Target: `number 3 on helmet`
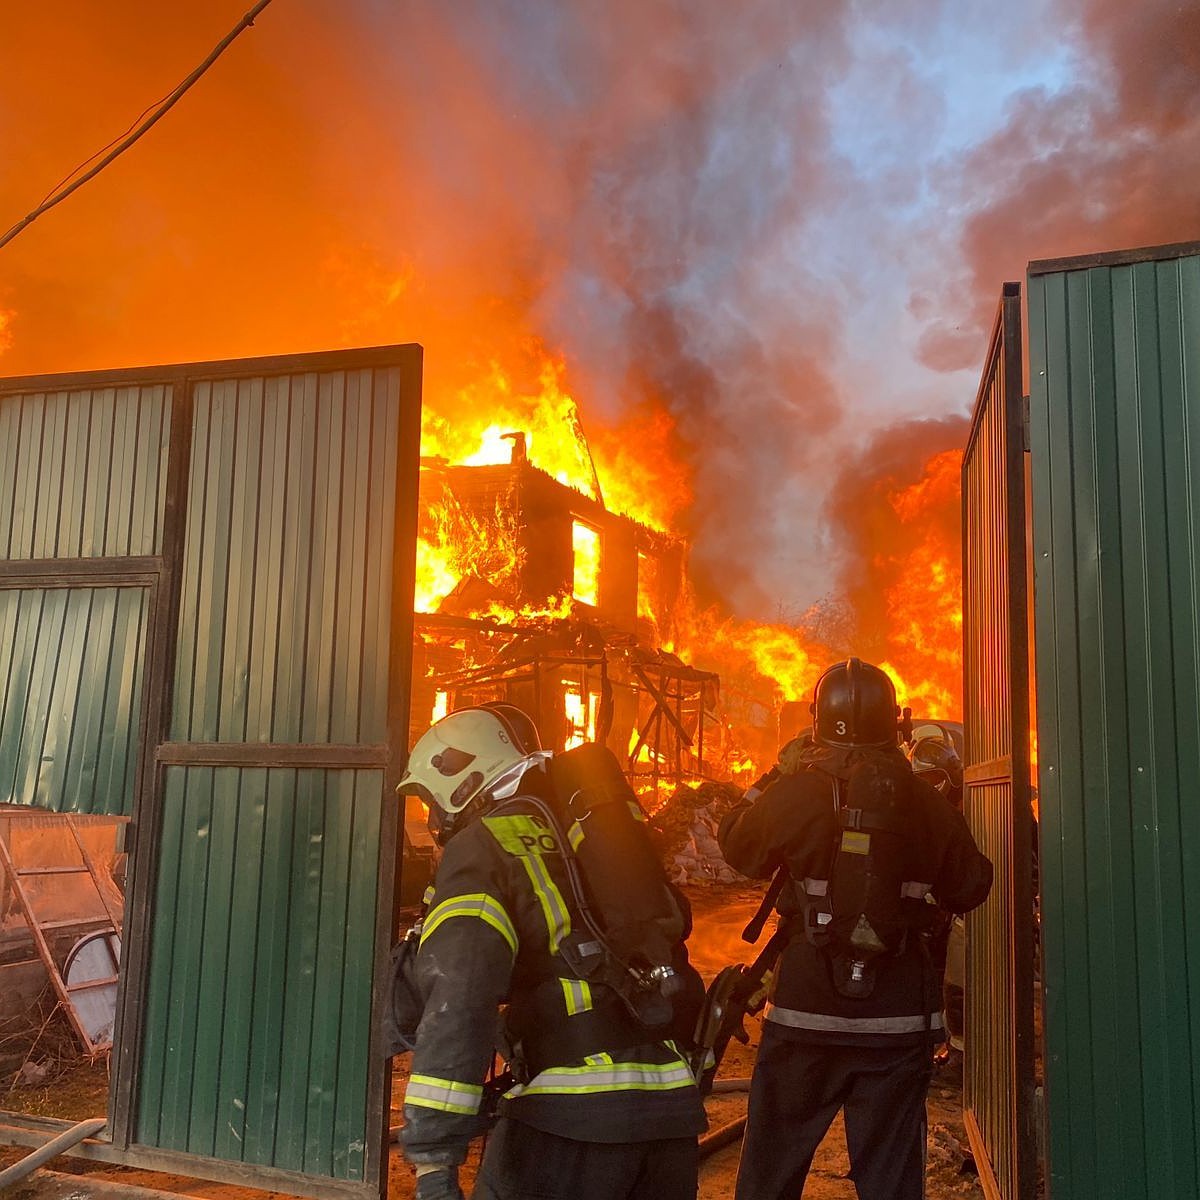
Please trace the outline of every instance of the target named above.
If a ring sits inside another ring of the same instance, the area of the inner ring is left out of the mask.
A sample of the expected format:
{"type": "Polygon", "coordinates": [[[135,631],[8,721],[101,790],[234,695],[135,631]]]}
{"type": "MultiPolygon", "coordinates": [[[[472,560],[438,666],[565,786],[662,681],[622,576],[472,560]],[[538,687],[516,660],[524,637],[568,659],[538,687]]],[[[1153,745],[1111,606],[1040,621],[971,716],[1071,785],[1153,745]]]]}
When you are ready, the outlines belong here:
{"type": "Polygon", "coordinates": [[[814,740],[820,745],[852,747],[881,747],[897,745],[899,711],[894,686],[889,676],[879,668],[853,657],[829,667],[817,681],[811,706],[814,740]]]}

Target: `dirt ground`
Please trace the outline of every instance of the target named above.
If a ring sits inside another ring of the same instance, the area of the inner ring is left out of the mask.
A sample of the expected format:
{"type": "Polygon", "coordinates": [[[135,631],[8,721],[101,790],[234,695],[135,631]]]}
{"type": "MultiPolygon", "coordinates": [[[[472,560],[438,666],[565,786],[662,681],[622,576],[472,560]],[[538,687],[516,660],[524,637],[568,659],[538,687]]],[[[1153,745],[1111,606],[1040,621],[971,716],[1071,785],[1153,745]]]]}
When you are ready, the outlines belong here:
{"type": "MultiPolygon", "coordinates": [[[[272,1200],[280,1194],[62,1157],[5,1195],[5,1200],[81,1200],[122,1195],[137,1196],[137,1189],[150,1189],[162,1196],[184,1195],[206,1200],[272,1200]]],[[[958,1073],[951,1067],[936,1074],[930,1094],[927,1178],[927,1200],[982,1200],[983,1192],[968,1160],[961,1110],[961,1083],[958,1073]]],[[[741,930],[757,906],[760,893],[750,888],[716,887],[691,889],[696,928],[690,944],[693,961],[707,980],[730,962],[750,960],[754,951],[739,939],[741,930]]],[[[75,1120],[104,1114],[108,1087],[107,1071],[101,1066],[83,1066],[52,1083],[0,1092],[0,1108],[75,1120]]],[[[855,1200],[840,1117],[818,1152],[802,1200],[855,1200]]],[[[737,1139],[702,1162],[698,1200],[723,1200],[732,1196],[741,1141],[737,1139]]],[[[747,1095],[743,1090],[711,1095],[706,1103],[711,1134],[746,1114],[747,1095]]],[[[750,1075],[760,1026],[750,1022],[751,1046],[732,1043],[719,1071],[720,1080],[744,1079],[750,1075]]],[[[410,1200],[413,1194],[412,1173],[393,1146],[389,1172],[389,1200],[410,1200]]],[[[397,1060],[393,1093],[392,1125],[400,1122],[408,1059],[397,1060]]],[[[0,1169],[21,1157],[26,1151],[0,1146],[0,1169]]],[[[462,1174],[467,1194],[479,1159],[476,1149],[462,1174]]]]}

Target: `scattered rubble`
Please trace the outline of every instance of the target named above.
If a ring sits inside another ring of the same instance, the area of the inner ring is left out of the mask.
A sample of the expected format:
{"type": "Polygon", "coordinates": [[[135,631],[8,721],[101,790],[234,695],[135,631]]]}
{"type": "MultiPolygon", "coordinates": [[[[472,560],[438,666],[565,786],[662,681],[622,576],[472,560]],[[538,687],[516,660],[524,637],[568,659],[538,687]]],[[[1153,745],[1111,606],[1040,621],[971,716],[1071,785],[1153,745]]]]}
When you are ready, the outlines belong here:
{"type": "Polygon", "coordinates": [[[649,824],[672,882],[682,884],[738,883],[745,879],[725,862],[718,845],[716,836],[721,820],[732,807],[741,801],[742,791],[731,783],[707,782],[696,787],[682,783],[651,819],[649,824]]]}

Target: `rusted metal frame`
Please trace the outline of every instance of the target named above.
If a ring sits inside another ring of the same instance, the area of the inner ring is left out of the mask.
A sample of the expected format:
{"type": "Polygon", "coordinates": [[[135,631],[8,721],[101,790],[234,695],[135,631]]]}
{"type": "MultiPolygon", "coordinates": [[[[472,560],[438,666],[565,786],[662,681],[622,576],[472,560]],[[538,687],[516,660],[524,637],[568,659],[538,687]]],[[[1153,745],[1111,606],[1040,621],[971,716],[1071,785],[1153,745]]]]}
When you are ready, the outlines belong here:
{"type": "Polygon", "coordinates": [[[36,914],[21,882],[20,874],[12,858],[6,839],[0,837],[0,865],[8,877],[14,895],[25,919],[52,986],[75,1032],[89,1056],[93,1056],[107,1044],[94,1043],[80,1019],[68,992],[66,984],[59,971],[50,946],[46,939],[36,914]]]}
{"type": "MultiPolygon", "coordinates": [[[[963,462],[964,628],[975,629],[978,618],[968,607],[985,580],[977,579],[968,519],[974,481],[972,471],[1002,470],[1008,585],[1004,615],[1009,627],[1009,660],[1007,664],[1010,754],[969,766],[964,776],[969,788],[1008,782],[1012,808],[1009,817],[1012,857],[1013,951],[1008,965],[1017,1002],[1012,1017],[1016,1095],[1009,1097],[1016,1195],[1008,1196],[992,1164],[992,1146],[972,1107],[965,1106],[964,1121],[989,1200],[1030,1200],[1035,1190],[1036,1147],[1030,1118],[1033,1111],[1033,1008],[1031,828],[1028,787],[1028,715],[1023,434],[1023,404],[1019,284],[1005,284],[999,304],[963,462]],[[1000,422],[1004,434],[1003,463],[975,460],[990,404],[1001,404],[1000,422]],[[1002,371],[1002,393],[996,376],[1002,371]]],[[[964,697],[970,701],[985,664],[975,660],[969,639],[964,656],[964,697]]]]}
{"type": "Polygon", "coordinates": [[[165,742],[156,750],[156,759],[160,766],[168,766],[317,769],[386,769],[390,766],[389,746],[318,743],[209,743],[165,742]]]}
{"type": "Polygon", "coordinates": [[[82,857],[84,868],[91,877],[102,904],[112,922],[114,930],[120,933],[122,925],[123,914],[116,911],[101,883],[98,869],[91,856],[80,834],[75,822],[68,816],[67,826],[70,830],[82,857]]]}
{"type": "Polygon", "coordinates": [[[142,1019],[149,982],[149,956],[163,812],[162,807],[165,770],[157,761],[157,748],[170,738],[192,441],[194,389],[186,380],[173,389],[161,541],[161,565],[158,586],[151,588],[146,641],[146,666],[138,773],[131,823],[126,831],[130,865],[126,904],[123,960],[114,1031],[114,1065],[109,1106],[109,1126],[113,1145],[125,1151],[130,1147],[142,1054],[142,1019]]]}
{"type": "Polygon", "coordinates": [[[1030,261],[1027,266],[1028,276],[1033,276],[1102,267],[1108,268],[1157,261],[1171,260],[1200,254],[1200,241],[1193,241],[1078,256],[1030,261]]]}
{"type": "Polygon", "coordinates": [[[963,1108],[963,1117],[964,1129],[966,1133],[980,1184],[986,1200],[1006,1200],[994,1170],[992,1169],[987,1142],[973,1110],[963,1108]]]}
{"type": "Polygon", "coordinates": [[[158,582],[161,572],[161,559],[156,556],[136,556],[124,558],[54,558],[15,560],[0,560],[0,588],[135,587],[149,587],[158,582]]]}
{"type": "Polygon", "coordinates": [[[403,849],[401,803],[394,791],[407,765],[414,635],[413,604],[415,589],[420,463],[420,429],[422,398],[422,351],[415,347],[400,365],[394,499],[393,503],[392,586],[389,638],[386,759],[383,784],[375,934],[375,970],[373,974],[367,1091],[367,1129],[371,1129],[371,1112],[375,1114],[376,1136],[365,1149],[365,1182],[381,1197],[387,1196],[392,1062],[383,1055],[383,1015],[390,1000],[390,980],[384,967],[400,926],[403,849]]]}
{"type": "Polygon", "coordinates": [[[405,368],[399,360],[420,362],[421,348],[415,344],[396,344],[360,349],[313,352],[228,360],[218,360],[157,366],[18,376],[0,379],[0,395],[25,392],[42,393],[136,385],[146,386],[173,385],[182,388],[200,382],[237,379],[262,375],[270,376],[393,367],[405,368]]]}
{"type": "MultiPolygon", "coordinates": [[[[994,547],[985,538],[998,514],[991,511],[992,494],[1000,467],[995,456],[1003,451],[988,434],[994,429],[1002,349],[1004,305],[1003,297],[995,318],[964,463],[964,539],[965,570],[964,605],[965,627],[977,635],[968,641],[973,651],[964,657],[966,710],[963,715],[968,737],[967,760],[982,747],[990,747],[993,740],[986,730],[976,731],[988,666],[996,667],[991,661],[996,613],[991,563],[994,547]],[[981,542],[973,541],[969,523],[972,502],[980,507],[973,513],[978,527],[973,533],[981,542]]],[[[964,1113],[970,1116],[977,1136],[976,1157],[982,1178],[997,1179],[997,1129],[981,1125],[975,1111],[981,1105],[990,1111],[995,1100],[1004,1139],[1013,1136],[1011,1115],[1016,1099],[973,1086],[976,1073],[972,1055],[964,1075],[964,1113]]],[[[972,794],[980,785],[968,781],[964,809],[973,811],[972,794]]],[[[983,1031],[973,1036],[968,1029],[968,1040],[978,1055],[983,1031]]],[[[1009,977],[1011,962],[997,964],[997,969],[1009,977]]]]}
{"type": "MultiPolygon", "coordinates": [[[[145,1170],[165,1172],[221,1183],[276,1190],[292,1195],[311,1197],[315,1200],[365,1200],[378,1194],[374,1184],[323,1179],[277,1168],[240,1163],[136,1145],[124,1149],[103,1138],[90,1138],[62,1153],[73,1158],[118,1164],[145,1170]]],[[[6,1112],[0,1113],[0,1143],[39,1148],[72,1126],[73,1122],[6,1112]]]]}

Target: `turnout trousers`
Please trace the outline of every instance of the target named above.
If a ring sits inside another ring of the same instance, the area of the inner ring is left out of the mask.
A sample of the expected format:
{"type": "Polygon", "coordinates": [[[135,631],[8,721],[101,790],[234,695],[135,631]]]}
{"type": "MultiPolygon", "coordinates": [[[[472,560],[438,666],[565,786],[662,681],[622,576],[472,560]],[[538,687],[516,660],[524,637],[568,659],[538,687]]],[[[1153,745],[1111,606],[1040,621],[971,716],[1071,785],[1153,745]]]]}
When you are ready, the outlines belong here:
{"type": "Polygon", "coordinates": [[[489,1136],[472,1196],[473,1200],[695,1200],[698,1183],[698,1145],[696,1137],[620,1143],[585,1142],[553,1135],[516,1121],[502,1118],[489,1136]]]}
{"type": "Polygon", "coordinates": [[[814,1156],[839,1109],[843,1109],[851,1173],[860,1200],[923,1200],[927,1119],[925,1105],[931,1071],[930,1051],[924,1043],[882,1048],[816,1043],[789,1039],[766,1021],[752,1080],[747,1125],[736,1188],[736,1200],[799,1200],[814,1156]]]}

